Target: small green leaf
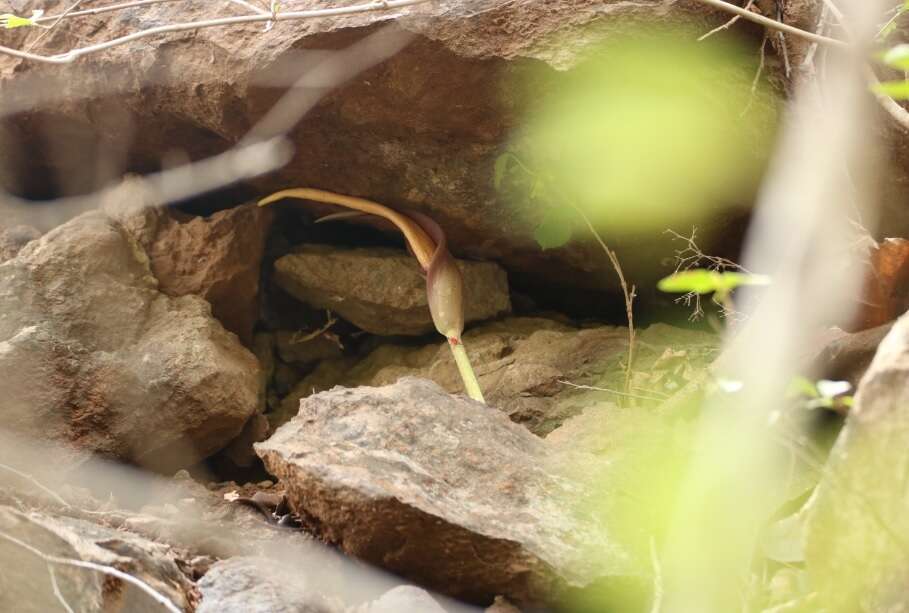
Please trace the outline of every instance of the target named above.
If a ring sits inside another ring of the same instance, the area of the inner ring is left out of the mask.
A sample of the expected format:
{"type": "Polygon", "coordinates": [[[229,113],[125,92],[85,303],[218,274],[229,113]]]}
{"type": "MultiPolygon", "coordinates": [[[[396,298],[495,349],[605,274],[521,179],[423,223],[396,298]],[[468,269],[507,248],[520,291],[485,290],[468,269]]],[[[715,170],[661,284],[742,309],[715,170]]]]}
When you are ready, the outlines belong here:
{"type": "Polygon", "coordinates": [[[35,25],[32,19],[21,17],[8,13],[6,14],[0,14],[0,23],[7,29],[11,29],[15,28],[35,25]]]}
{"type": "Polygon", "coordinates": [[[659,281],[657,286],[661,291],[673,293],[687,293],[691,292],[702,295],[716,292],[725,295],[738,287],[746,285],[766,285],[770,283],[770,278],[764,275],[760,275],[729,271],[721,272],[705,269],[692,269],[672,274],[659,281]]]}
{"type": "Polygon", "coordinates": [[[877,84],[872,89],[877,93],[886,95],[896,100],[902,100],[909,99],[909,81],[890,81],[877,84]]]}
{"type": "Polygon", "coordinates": [[[571,238],[572,232],[572,223],[571,218],[562,211],[554,207],[548,210],[534,232],[534,238],[541,248],[545,250],[563,246],[568,243],[571,238]]]}
{"type": "Polygon", "coordinates": [[[675,273],[660,280],[657,285],[658,289],[665,292],[676,293],[684,293],[693,292],[699,294],[707,294],[717,290],[716,272],[704,269],[693,269],[675,273]]]}
{"type": "Polygon", "coordinates": [[[881,59],[882,62],[891,67],[902,70],[909,70],[909,44],[899,44],[889,49],[882,54],[881,59]]]}

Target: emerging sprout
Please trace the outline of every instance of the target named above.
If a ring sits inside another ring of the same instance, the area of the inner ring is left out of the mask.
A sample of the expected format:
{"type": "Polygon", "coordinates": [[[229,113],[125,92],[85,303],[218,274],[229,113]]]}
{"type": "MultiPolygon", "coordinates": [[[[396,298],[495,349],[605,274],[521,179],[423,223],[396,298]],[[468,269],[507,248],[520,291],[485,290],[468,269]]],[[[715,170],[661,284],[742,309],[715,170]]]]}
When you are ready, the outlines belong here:
{"type": "Polygon", "coordinates": [[[264,206],[285,198],[306,199],[345,207],[353,211],[323,217],[319,221],[365,215],[379,216],[393,223],[404,235],[409,249],[418,261],[426,276],[428,304],[435,327],[448,341],[467,393],[472,399],[485,402],[477,379],[469,360],[461,338],[464,326],[463,283],[461,273],[447,247],[444,232],[430,217],[416,212],[403,213],[384,205],[368,200],[310,188],[296,188],[279,191],[259,201],[259,206],[264,206]]]}

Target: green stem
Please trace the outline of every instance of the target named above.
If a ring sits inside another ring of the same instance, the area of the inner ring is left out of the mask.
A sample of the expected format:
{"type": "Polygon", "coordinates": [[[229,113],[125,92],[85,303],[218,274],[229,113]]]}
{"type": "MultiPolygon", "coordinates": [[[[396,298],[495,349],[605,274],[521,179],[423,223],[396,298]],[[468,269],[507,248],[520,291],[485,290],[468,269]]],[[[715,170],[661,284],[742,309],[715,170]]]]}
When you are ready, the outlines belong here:
{"type": "Polygon", "coordinates": [[[469,397],[480,402],[486,404],[478,381],[471,364],[465,348],[461,339],[453,338],[449,338],[449,344],[467,393],[469,397]]]}

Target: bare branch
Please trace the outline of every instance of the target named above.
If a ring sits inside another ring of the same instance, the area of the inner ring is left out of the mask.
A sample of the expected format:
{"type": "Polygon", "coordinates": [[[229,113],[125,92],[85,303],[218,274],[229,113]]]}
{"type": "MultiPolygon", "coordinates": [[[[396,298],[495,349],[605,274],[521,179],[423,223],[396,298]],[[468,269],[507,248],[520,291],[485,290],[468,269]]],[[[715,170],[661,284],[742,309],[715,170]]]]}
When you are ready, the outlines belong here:
{"type": "Polygon", "coordinates": [[[742,18],[775,30],[794,35],[814,42],[842,48],[848,47],[848,43],[844,41],[806,31],[750,11],[722,0],[697,0],[697,1],[734,14],[742,18]]]}
{"type": "Polygon", "coordinates": [[[367,4],[333,8],[246,15],[172,24],[146,29],[90,46],[75,48],[65,53],[49,56],[36,54],[0,46],[0,53],[26,60],[55,64],[65,64],[70,63],[83,56],[126,44],[147,37],[161,34],[248,23],[258,23],[276,21],[288,21],[320,18],[394,9],[425,3],[431,0],[376,0],[367,4]]]}
{"type": "Polygon", "coordinates": [[[172,613],[182,613],[181,609],[176,606],[166,597],[155,590],[145,582],[113,567],[80,560],[59,557],[47,554],[23,541],[1,531],[0,538],[1,538],[29,552],[50,564],[64,565],[92,570],[115,577],[133,585],[147,594],[172,613]]]}

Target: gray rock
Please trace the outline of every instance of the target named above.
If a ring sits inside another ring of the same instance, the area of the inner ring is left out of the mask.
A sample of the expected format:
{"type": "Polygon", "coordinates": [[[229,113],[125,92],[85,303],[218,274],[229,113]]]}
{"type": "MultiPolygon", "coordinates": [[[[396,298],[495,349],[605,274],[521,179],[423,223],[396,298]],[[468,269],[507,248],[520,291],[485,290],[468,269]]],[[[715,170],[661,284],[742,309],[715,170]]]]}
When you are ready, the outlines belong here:
{"type": "Polygon", "coordinates": [[[7,538],[15,539],[47,555],[98,564],[124,571],[143,581],[182,610],[189,608],[192,587],[177,565],[168,547],[131,534],[75,519],[53,518],[34,512],[26,514],[9,507],[0,507],[0,610],[21,613],[42,613],[65,610],[54,593],[49,572],[51,568],[62,599],[74,610],[86,613],[99,613],[111,611],[126,611],[138,613],[160,613],[164,608],[137,587],[112,576],[81,568],[57,564],[49,565],[38,556],[7,538]]]}
{"type": "Polygon", "coordinates": [[[87,213],[29,243],[12,259],[0,265],[0,390],[5,400],[0,410],[4,427],[31,435],[71,441],[87,449],[166,471],[190,465],[215,452],[238,434],[258,408],[258,365],[254,357],[212,317],[209,304],[196,296],[172,298],[159,292],[144,250],[116,223],[102,213],[87,213]]]}
{"type": "MultiPolygon", "coordinates": [[[[543,318],[511,318],[473,328],[465,334],[464,340],[488,403],[539,435],[546,434],[593,402],[621,399],[617,394],[574,388],[561,381],[621,391],[624,381],[624,365],[627,354],[627,331],[621,327],[606,326],[578,329],[543,318]]],[[[273,425],[283,423],[297,413],[300,399],[340,384],[346,387],[388,385],[407,375],[430,379],[451,393],[462,393],[463,385],[447,344],[442,341],[422,347],[382,345],[358,363],[348,360],[322,363],[312,374],[302,379],[269,418],[273,425]]],[[[716,335],[658,324],[638,332],[635,364],[636,384],[665,396],[673,394],[690,376],[689,371],[702,369],[717,355],[719,343],[716,335]]]]}
{"type": "Polygon", "coordinates": [[[849,411],[845,426],[832,451],[822,479],[807,512],[805,558],[812,586],[833,610],[868,613],[909,611],[905,593],[905,580],[909,567],[906,554],[909,537],[909,516],[906,512],[906,501],[909,497],[909,465],[906,442],[909,436],[909,314],[899,319],[881,344],[868,370],[859,384],[854,405],[849,411]]]}
{"type": "MultiPolygon", "coordinates": [[[[367,332],[380,335],[421,335],[435,330],[429,311],[425,280],[415,259],[402,251],[382,248],[347,249],[321,245],[307,245],[275,262],[275,281],[290,294],[314,307],[330,309],[367,332]]],[[[490,318],[510,311],[507,277],[503,269],[494,263],[457,261],[464,278],[464,294],[465,321],[470,322],[490,318]]]]}
{"type": "Polygon", "coordinates": [[[414,586],[404,585],[393,588],[371,603],[366,607],[363,613],[447,613],[427,591],[414,586]]]}
{"type": "Polygon", "coordinates": [[[595,580],[634,573],[629,557],[608,539],[604,530],[591,516],[577,517],[572,506],[583,502],[585,491],[561,473],[546,469],[551,460],[549,446],[501,413],[474,401],[448,394],[432,382],[407,377],[394,385],[378,388],[337,389],[312,396],[301,402],[300,414],[255,448],[269,471],[280,479],[294,508],[314,520],[323,537],[355,555],[443,593],[473,601],[491,601],[498,593],[522,603],[547,601],[565,588],[585,586],[595,580]]]}
{"type": "Polygon", "coordinates": [[[305,575],[275,560],[257,557],[237,557],[215,563],[197,584],[203,598],[196,613],[331,613],[343,610],[339,607],[328,604],[309,587],[305,575]]]}

